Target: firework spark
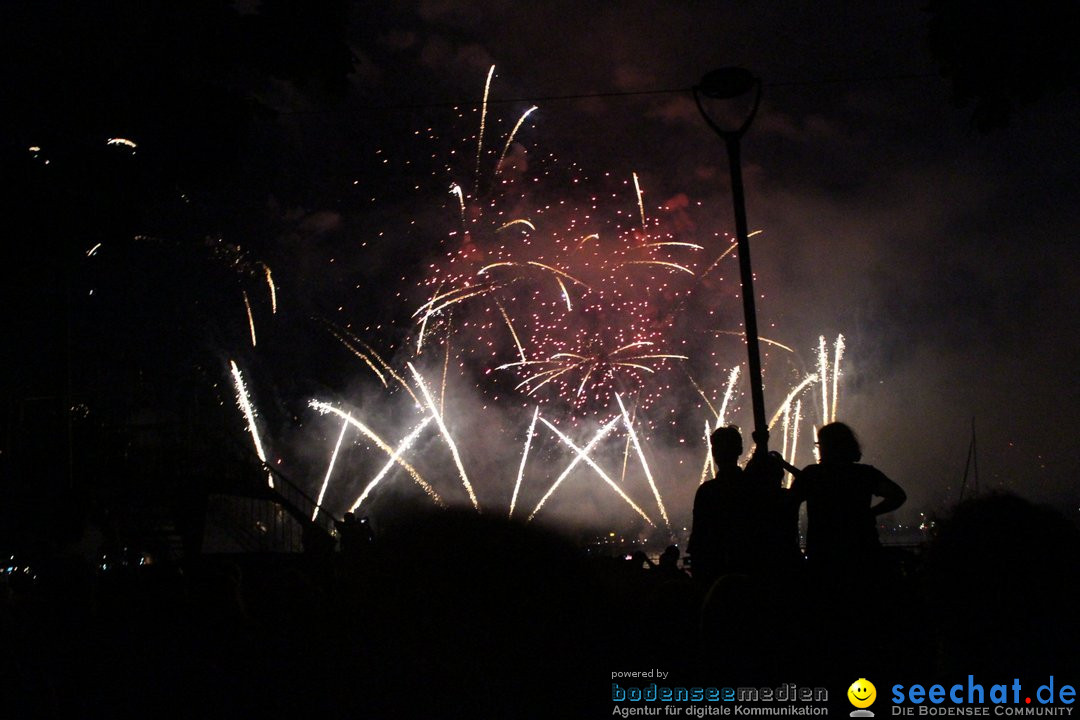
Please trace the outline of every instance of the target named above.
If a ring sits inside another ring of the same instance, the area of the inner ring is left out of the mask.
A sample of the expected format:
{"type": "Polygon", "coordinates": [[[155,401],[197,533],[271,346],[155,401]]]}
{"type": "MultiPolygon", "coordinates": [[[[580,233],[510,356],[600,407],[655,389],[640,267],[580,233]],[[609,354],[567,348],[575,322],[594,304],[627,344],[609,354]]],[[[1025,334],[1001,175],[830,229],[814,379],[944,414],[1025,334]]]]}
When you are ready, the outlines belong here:
{"type": "Polygon", "coordinates": [[[737,365],[732,368],[729,374],[724,396],[720,410],[716,417],[716,429],[724,425],[726,412],[732,396],[734,387],[740,374],[741,366],[737,365]]]}
{"type": "Polygon", "coordinates": [[[495,174],[498,175],[501,170],[502,164],[510,148],[514,138],[517,132],[527,117],[539,107],[533,106],[522,114],[508,136],[503,150],[495,167],[495,174]]]}
{"type": "MultiPolygon", "coordinates": [[[[418,425],[413,428],[406,437],[402,439],[383,467],[365,487],[360,495],[350,508],[348,512],[356,512],[360,506],[384,477],[388,474],[403,453],[410,448],[412,444],[432,419],[430,416],[425,416],[418,425]]],[[[444,500],[426,483],[421,485],[435,503],[440,506],[445,507],[444,500]]]]}
{"type": "MultiPolygon", "coordinates": [[[[794,465],[796,461],[798,445],[798,431],[801,420],[801,399],[796,401],[792,428],[792,438],[790,462],[794,465]]],[[[793,481],[794,477],[789,475],[788,482],[788,486],[793,481]]]]}
{"type": "Polygon", "coordinates": [[[246,291],[242,291],[243,298],[247,317],[249,324],[250,336],[252,347],[256,347],[257,343],[255,327],[251,305],[246,291]]]}
{"type": "Polygon", "coordinates": [[[464,195],[462,188],[457,183],[453,183],[450,188],[449,192],[457,197],[459,203],[461,215],[462,223],[465,224],[466,215],[464,195]]]}
{"type": "Polygon", "coordinates": [[[647,232],[645,212],[643,202],[642,194],[637,173],[633,172],[632,174],[641,217],[641,226],[643,232],[647,232]]]}
{"type": "Polygon", "coordinates": [[[685,372],[688,379],[699,395],[706,404],[712,414],[718,417],[718,413],[707,395],[690,373],[688,369],[685,372]]]}
{"type": "Polygon", "coordinates": [[[788,452],[788,444],[790,431],[791,409],[790,404],[789,404],[783,406],[782,437],[783,438],[782,442],[781,457],[785,459],[789,459],[788,452]]]}
{"type": "MultiPolygon", "coordinates": [[[[769,338],[763,337],[759,335],[758,340],[767,344],[773,345],[791,353],[795,353],[795,350],[789,346],[769,338]]],[[[716,330],[715,333],[719,334],[736,336],[741,338],[745,338],[745,331],[716,330]]]]}
{"type": "Polygon", "coordinates": [[[357,429],[389,456],[391,460],[401,466],[434,501],[441,502],[438,495],[429,483],[423,479],[417,470],[400,456],[400,452],[391,447],[379,436],[358,419],[328,403],[312,399],[308,405],[321,413],[332,413],[357,429]]]}
{"type": "Polygon", "coordinates": [[[378,378],[384,387],[389,387],[383,374],[368,355],[359,350],[341,330],[327,321],[323,321],[326,328],[333,336],[355,356],[362,360],[372,371],[378,378]]]}
{"type": "Polygon", "coordinates": [[[710,422],[706,418],[704,437],[706,453],[699,481],[699,485],[705,482],[709,476],[710,469],[714,476],[716,472],[715,463],[712,456],[710,439],[711,433],[710,422]]]}
{"type": "Polygon", "coordinates": [[[820,378],[815,374],[811,374],[805,378],[793,389],[789,393],[768,423],[768,428],[772,429],[784,411],[785,408],[789,407],[793,400],[811,384],[817,381],[820,378]]]}
{"type": "Polygon", "coordinates": [[[563,472],[558,477],[528,517],[527,522],[531,521],[541,509],[550,497],[583,458],[589,454],[593,449],[615,426],[620,421],[617,415],[601,427],[587,445],[577,453],[575,457],[563,472]]]}
{"type": "Polygon", "coordinates": [[[527,459],[531,443],[534,436],[536,423],[539,415],[539,406],[536,406],[532,420],[529,428],[524,447],[517,477],[513,492],[508,514],[508,519],[513,514],[522,482],[527,459]]]}
{"type": "Polygon", "coordinates": [[[645,243],[642,247],[686,247],[698,250],[704,249],[702,246],[695,243],[676,241],[664,241],[662,242],[645,243]]]}
{"type": "Polygon", "coordinates": [[[839,334],[835,343],[835,349],[832,378],[832,397],[830,421],[835,421],[836,417],[838,400],[838,381],[840,373],[840,365],[843,353],[845,348],[843,335],[839,334]]]}
{"type": "Polygon", "coordinates": [[[631,438],[634,447],[640,461],[648,483],[656,500],[659,509],[666,526],[670,531],[670,523],[666,509],[659,491],[654,480],[646,460],[635,430],[619,394],[616,392],[615,396],[619,406],[625,426],[631,438]]]}
{"type": "Polygon", "coordinates": [[[545,418],[540,419],[551,430],[583,460],[636,512],[651,526],[656,527],[648,516],[603,470],[597,463],[591,459],[586,451],[580,448],[555,426],[545,418]]]}
{"type": "Polygon", "coordinates": [[[334,468],[336,464],[339,452],[350,423],[347,420],[342,423],[341,431],[332,453],[324,480],[316,501],[312,516],[312,521],[315,521],[321,508],[327,488],[334,468]]]}
{"type": "Polygon", "coordinates": [[[481,109],[481,115],[477,146],[476,164],[474,177],[475,179],[475,185],[474,190],[478,193],[480,176],[480,166],[483,149],[483,141],[485,130],[488,105],[488,100],[491,82],[495,71],[494,63],[490,68],[486,79],[481,109]]]}
{"type": "Polygon", "coordinates": [[[619,263],[619,266],[628,265],[650,265],[664,267],[694,275],[694,272],[685,266],[670,262],[654,260],[630,260],[619,263]]]}
{"type": "Polygon", "coordinates": [[[535,226],[530,220],[523,218],[518,218],[505,223],[496,229],[496,232],[500,232],[509,228],[515,225],[523,225],[534,231],[537,230],[535,226]]]}
{"type": "MultiPolygon", "coordinates": [[[[255,412],[250,400],[247,390],[240,371],[235,361],[230,361],[231,370],[237,395],[237,400],[247,422],[249,432],[252,438],[257,457],[265,466],[267,462],[266,455],[258,431],[255,419],[255,412]]],[[[273,476],[268,469],[267,474],[268,487],[274,488],[273,476]]]]}
{"type": "Polygon", "coordinates": [[[315,318],[322,322],[328,330],[332,334],[350,350],[364,361],[376,374],[385,387],[388,386],[381,372],[369,361],[373,358],[384,371],[397,381],[400,386],[412,397],[418,407],[422,404],[408,384],[373,348],[354,334],[345,329],[338,327],[326,320],[315,318]],[[352,343],[359,345],[366,351],[367,355],[358,350],[352,343]]]}
{"type": "Polygon", "coordinates": [[[264,263],[259,263],[263,266],[266,281],[269,289],[271,304],[272,314],[277,314],[277,301],[276,286],[273,279],[270,267],[264,263]]]}
{"type": "Polygon", "coordinates": [[[820,378],[821,386],[822,419],[823,423],[827,423],[829,418],[828,407],[828,369],[827,346],[824,334],[819,339],[818,368],[818,377],[820,378]]]}
{"type": "Polygon", "coordinates": [[[431,395],[423,378],[410,361],[407,365],[413,376],[424,398],[426,404],[447,444],[459,472],[462,482],[475,509],[479,512],[480,508],[478,500],[464,468],[456,445],[443,419],[442,415],[436,407],[431,395]]]}

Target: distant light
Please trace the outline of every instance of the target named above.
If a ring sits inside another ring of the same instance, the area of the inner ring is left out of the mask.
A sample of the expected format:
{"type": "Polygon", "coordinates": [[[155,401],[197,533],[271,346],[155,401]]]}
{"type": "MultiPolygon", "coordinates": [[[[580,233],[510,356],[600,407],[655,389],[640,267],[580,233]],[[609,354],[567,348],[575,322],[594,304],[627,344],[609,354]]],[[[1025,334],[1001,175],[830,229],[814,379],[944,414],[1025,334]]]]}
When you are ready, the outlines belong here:
{"type": "Polygon", "coordinates": [[[137,147],[137,144],[129,139],[116,137],[117,138],[111,138],[107,140],[107,145],[122,145],[133,149],[137,147]]]}
{"type": "Polygon", "coordinates": [[[42,149],[38,146],[30,146],[28,149],[29,152],[34,152],[34,153],[42,151],[40,150],[42,149]]]}

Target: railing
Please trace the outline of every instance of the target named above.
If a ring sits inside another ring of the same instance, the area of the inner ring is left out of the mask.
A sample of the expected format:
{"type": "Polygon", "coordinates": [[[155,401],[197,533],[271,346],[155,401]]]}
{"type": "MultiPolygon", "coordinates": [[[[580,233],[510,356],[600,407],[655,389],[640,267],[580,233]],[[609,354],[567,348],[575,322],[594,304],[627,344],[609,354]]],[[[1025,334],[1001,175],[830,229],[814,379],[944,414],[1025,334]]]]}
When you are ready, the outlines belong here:
{"type": "Polygon", "coordinates": [[[248,461],[253,460],[268,474],[256,473],[246,475],[240,486],[227,496],[230,500],[219,500],[216,507],[208,509],[208,519],[215,522],[230,535],[232,540],[244,550],[268,552],[297,552],[319,548],[331,548],[335,545],[336,527],[335,519],[321,508],[316,514],[317,502],[284,473],[276,467],[260,461],[249,447],[236,443],[236,447],[248,461]],[[274,480],[271,488],[269,479],[274,480]]]}

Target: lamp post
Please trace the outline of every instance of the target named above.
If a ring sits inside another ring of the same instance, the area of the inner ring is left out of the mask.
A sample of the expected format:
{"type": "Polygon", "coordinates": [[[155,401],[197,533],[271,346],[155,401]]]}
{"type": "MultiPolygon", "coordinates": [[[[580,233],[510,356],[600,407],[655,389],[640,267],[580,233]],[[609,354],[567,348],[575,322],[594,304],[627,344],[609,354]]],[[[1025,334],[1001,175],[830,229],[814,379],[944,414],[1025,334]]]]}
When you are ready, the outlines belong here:
{"type": "Polygon", "coordinates": [[[696,104],[706,122],[725,142],[729,161],[741,282],[754,426],[755,454],[767,452],[768,431],[765,416],[755,302],[749,247],[743,183],[741,169],[740,141],[751,125],[759,106],[761,94],[762,81],[743,68],[729,67],[708,72],[693,89],[696,104]],[[726,100],[744,96],[751,92],[754,94],[750,111],[744,121],[736,129],[725,129],[708,114],[702,101],[702,97],[714,100],[726,100]]]}

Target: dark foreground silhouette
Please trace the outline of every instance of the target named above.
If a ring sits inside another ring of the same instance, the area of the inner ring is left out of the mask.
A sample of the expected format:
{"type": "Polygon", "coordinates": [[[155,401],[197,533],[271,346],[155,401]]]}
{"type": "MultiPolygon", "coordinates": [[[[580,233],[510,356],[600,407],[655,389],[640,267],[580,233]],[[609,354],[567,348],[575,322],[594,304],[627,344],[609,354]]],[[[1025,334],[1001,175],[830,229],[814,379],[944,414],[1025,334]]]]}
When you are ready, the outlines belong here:
{"type": "Polygon", "coordinates": [[[772,685],[789,682],[828,687],[838,700],[853,677],[909,677],[925,683],[972,672],[1042,673],[1064,678],[1075,672],[1080,592],[1080,537],[1066,519],[1013,496],[973,500],[959,507],[923,555],[882,556],[890,569],[852,591],[802,573],[775,575],[727,573],[706,589],[673,566],[677,549],[651,569],[618,558],[590,558],[555,534],[470,513],[447,512],[418,516],[379,533],[364,551],[323,557],[251,555],[197,558],[181,567],[148,566],[101,570],[63,559],[37,563],[35,581],[5,575],[0,631],[0,679],[5,717],[84,717],[185,716],[286,717],[593,717],[610,715],[612,672],[662,667],[673,684],[772,685]]]}

